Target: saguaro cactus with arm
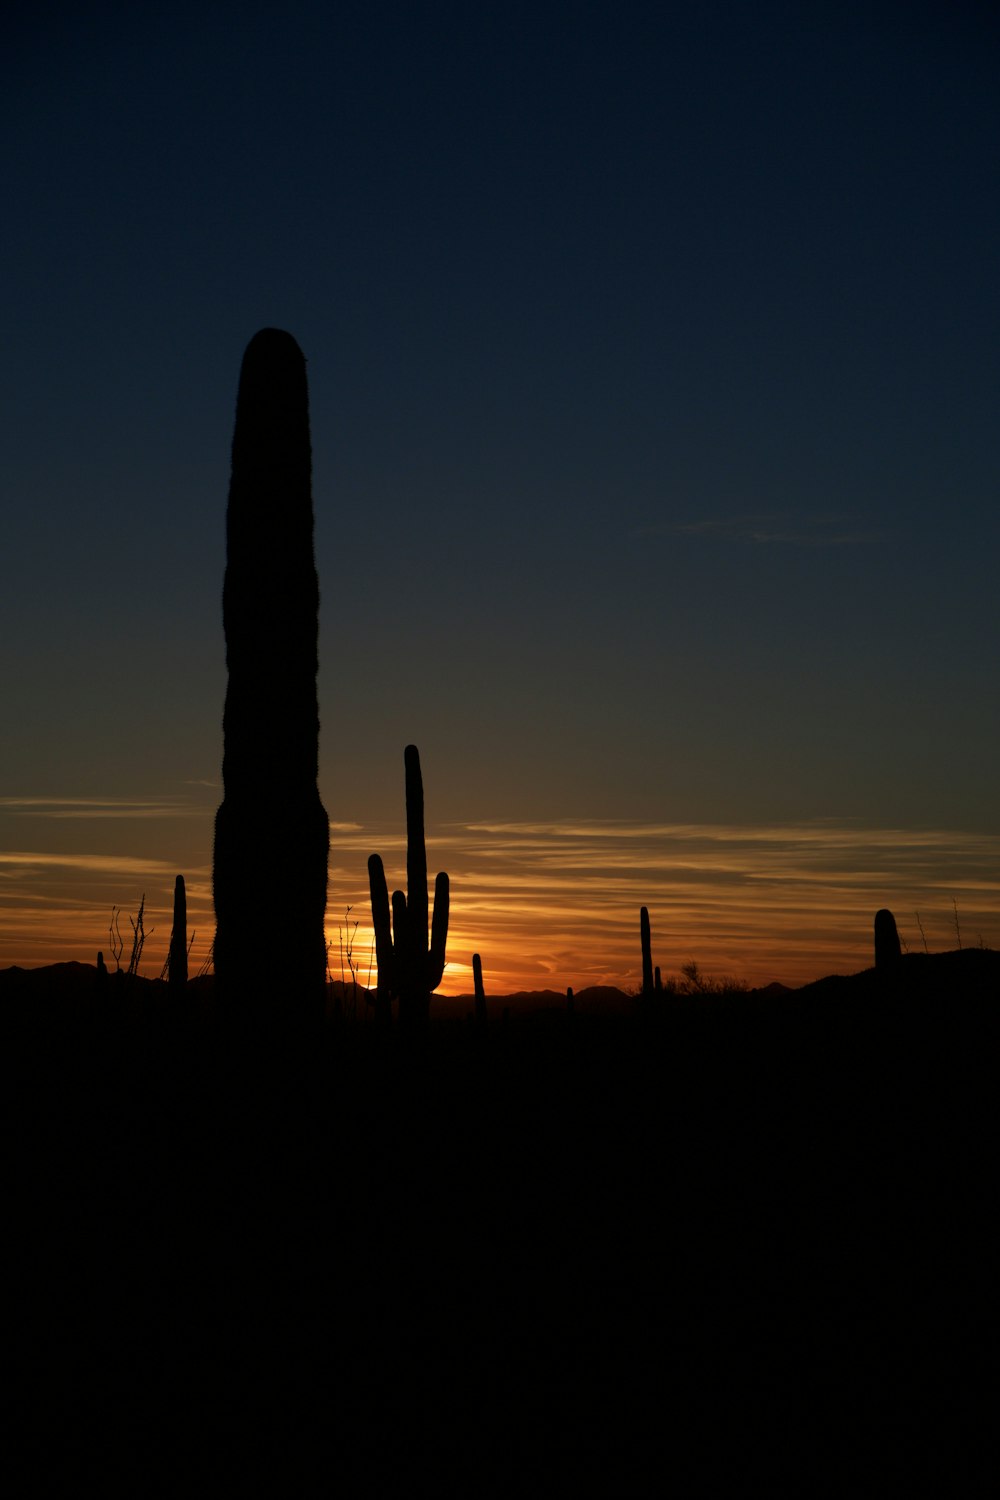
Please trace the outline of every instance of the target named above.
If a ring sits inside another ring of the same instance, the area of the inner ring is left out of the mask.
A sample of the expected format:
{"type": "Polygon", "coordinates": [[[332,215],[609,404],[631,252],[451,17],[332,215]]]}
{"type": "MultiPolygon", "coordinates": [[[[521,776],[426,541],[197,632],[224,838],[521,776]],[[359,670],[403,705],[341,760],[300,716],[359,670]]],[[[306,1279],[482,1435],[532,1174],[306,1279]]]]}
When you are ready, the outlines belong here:
{"type": "Polygon", "coordinates": [[[223,596],[228,682],[224,713],[223,801],[217,813],[214,854],[214,893],[217,923],[214,952],[217,997],[223,1014],[242,1014],[279,1025],[295,1021],[318,1025],[324,1016],[326,979],[325,918],[329,825],[318,791],[318,583],[314,560],[310,438],[305,360],[293,337],[282,330],[263,329],[248,344],[240,373],[227,518],[227,559],[223,596]],[[280,968],[270,957],[280,941],[280,968]]]}
{"type": "Polygon", "coordinates": [[[384,984],[393,998],[398,997],[400,1027],[411,1032],[423,1029],[428,1021],[430,996],[442,980],[446,959],[446,943],[449,913],[449,876],[443,871],[436,876],[433,915],[428,946],[429,910],[422,782],[418,750],[411,744],[404,752],[405,769],[407,837],[407,893],[393,892],[391,927],[388,891],[382,860],[376,853],[369,857],[368,868],[380,993],[384,984]]]}

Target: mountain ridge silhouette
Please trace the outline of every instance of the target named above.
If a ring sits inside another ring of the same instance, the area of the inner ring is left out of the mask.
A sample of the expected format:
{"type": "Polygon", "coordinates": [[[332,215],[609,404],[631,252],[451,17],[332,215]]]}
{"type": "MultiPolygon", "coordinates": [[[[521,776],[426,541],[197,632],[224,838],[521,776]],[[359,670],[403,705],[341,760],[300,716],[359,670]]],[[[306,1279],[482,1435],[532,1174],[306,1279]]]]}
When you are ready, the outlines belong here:
{"type": "MultiPolygon", "coordinates": [[[[863,993],[884,994],[889,982],[902,991],[929,995],[937,987],[980,990],[992,986],[1000,1002],[1000,950],[980,946],[930,953],[904,953],[891,982],[873,966],[846,974],[829,974],[795,987],[776,980],[727,998],[735,1005],[794,996],[806,1000],[858,996],[863,993]]],[[[70,960],[31,966],[11,965],[0,970],[0,999],[17,991],[57,996],[91,989],[97,984],[97,966],[83,961],[70,960]]],[[[566,991],[542,987],[487,995],[488,1014],[499,1018],[505,1008],[512,1013],[566,1008],[566,991]]],[[[576,1012],[633,1013],[638,998],[635,993],[615,985],[592,985],[572,992],[576,1012]]],[[[474,1007],[475,997],[471,990],[454,995],[433,995],[430,1018],[451,1018],[474,1007]]],[[[166,990],[166,981],[143,974],[129,976],[121,969],[107,975],[112,989],[130,985],[137,993],[148,994],[166,990]]],[[[329,982],[328,990],[336,1000],[357,996],[359,1010],[369,998],[374,1004],[375,988],[336,979],[329,982]]],[[[665,992],[655,1003],[666,1007],[680,1000],[691,1002],[718,999],[710,994],[681,996],[665,992]]],[[[193,995],[211,992],[213,975],[193,976],[187,983],[193,995]]],[[[279,965],[276,983],[282,981],[279,965]]]]}

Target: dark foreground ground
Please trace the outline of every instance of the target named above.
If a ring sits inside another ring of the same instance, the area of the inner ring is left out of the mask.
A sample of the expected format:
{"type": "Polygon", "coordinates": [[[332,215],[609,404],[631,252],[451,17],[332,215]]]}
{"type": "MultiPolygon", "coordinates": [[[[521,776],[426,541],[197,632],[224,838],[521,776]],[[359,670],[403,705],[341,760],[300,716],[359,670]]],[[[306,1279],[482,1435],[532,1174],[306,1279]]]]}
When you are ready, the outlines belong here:
{"type": "Polygon", "coordinates": [[[307,1050],[239,1044],[196,1012],[185,1017],[153,1006],[3,999],[3,1092],[9,1107],[5,1284],[13,1433],[43,1425],[32,1459],[38,1474],[67,1459],[79,1479],[124,1477],[135,1492],[235,1493],[268,1474],[265,1493],[376,1494],[583,1493],[661,1494],[663,1480],[686,1494],[718,1459],[748,1471],[750,1443],[765,1434],[776,1473],[804,1447],[823,1470],[860,1423],[888,1428],[913,1403],[967,1415],[1000,1393],[997,1150],[1000,989],[996,955],[977,951],[912,962],[895,985],[871,973],[773,997],[675,1000],[651,1015],[489,1027],[439,1026],[416,1048],[363,1028],[331,1031],[307,1050]]]}

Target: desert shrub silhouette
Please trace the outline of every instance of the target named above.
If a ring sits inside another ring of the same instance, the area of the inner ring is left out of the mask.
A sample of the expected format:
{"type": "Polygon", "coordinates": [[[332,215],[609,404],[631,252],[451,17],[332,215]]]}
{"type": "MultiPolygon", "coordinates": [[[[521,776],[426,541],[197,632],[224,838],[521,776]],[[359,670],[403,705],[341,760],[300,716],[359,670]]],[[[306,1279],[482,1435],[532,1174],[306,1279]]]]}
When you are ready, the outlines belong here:
{"type": "MultiPolygon", "coordinates": [[[[693,960],[681,965],[680,971],[681,977],[667,976],[666,981],[662,979],[659,967],[655,969],[654,994],[670,998],[719,996],[724,997],[744,996],[750,994],[750,986],[746,981],[730,975],[715,977],[703,973],[699,964],[693,960]]],[[[633,992],[641,1001],[645,992],[641,987],[633,992]]]]}
{"type": "Polygon", "coordinates": [[[370,892],[378,972],[378,991],[382,1005],[398,998],[400,1029],[412,1034],[422,1032],[428,1024],[430,996],[443,978],[449,911],[449,877],[445,871],[436,876],[433,919],[428,947],[429,912],[422,781],[418,749],[411,744],[404,751],[407,836],[407,892],[393,891],[391,909],[381,856],[372,853],[368,862],[370,892]]]}
{"type": "Polygon", "coordinates": [[[319,716],[317,698],[319,586],[314,561],[310,437],[305,359],[289,333],[266,328],[255,335],[244,353],[239,383],[227,517],[227,555],[223,599],[228,679],[224,713],[223,800],[216,816],[213,881],[217,924],[214,952],[217,1003],[223,1016],[241,1014],[259,1021],[322,1023],[326,984],[325,916],[330,825],[317,789],[319,716]],[[267,955],[280,921],[284,951],[280,979],[267,955]]]}
{"type": "Polygon", "coordinates": [[[716,978],[703,974],[697,962],[691,961],[681,966],[681,980],[669,982],[678,995],[716,995],[725,996],[744,995],[749,993],[749,986],[746,981],[730,976],[723,976],[716,978]]]}

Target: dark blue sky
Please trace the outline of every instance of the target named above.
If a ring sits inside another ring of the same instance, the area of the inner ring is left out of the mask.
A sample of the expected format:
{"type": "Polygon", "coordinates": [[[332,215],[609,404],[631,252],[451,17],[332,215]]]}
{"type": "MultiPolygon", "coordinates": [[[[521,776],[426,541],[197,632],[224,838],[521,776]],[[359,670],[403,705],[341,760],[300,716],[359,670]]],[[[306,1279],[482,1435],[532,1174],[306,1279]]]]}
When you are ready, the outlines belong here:
{"type": "Polygon", "coordinates": [[[1000,389],[1000,21],[986,3],[705,4],[259,4],[15,6],[5,22],[3,298],[2,783],[8,795],[159,797],[220,776],[224,659],[220,607],[228,459],[240,355],[257,327],[288,328],[309,358],[321,619],[321,791],[334,820],[397,815],[404,744],[419,743],[439,818],[826,819],[998,831],[997,394],[1000,389]]]}

